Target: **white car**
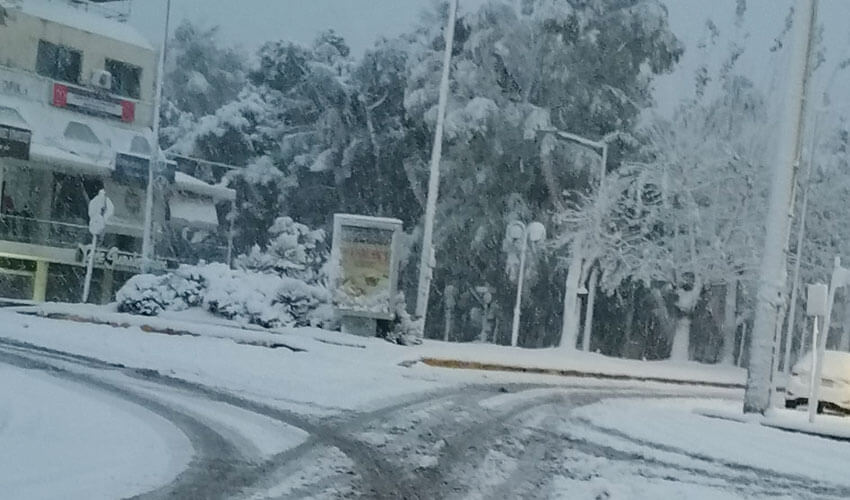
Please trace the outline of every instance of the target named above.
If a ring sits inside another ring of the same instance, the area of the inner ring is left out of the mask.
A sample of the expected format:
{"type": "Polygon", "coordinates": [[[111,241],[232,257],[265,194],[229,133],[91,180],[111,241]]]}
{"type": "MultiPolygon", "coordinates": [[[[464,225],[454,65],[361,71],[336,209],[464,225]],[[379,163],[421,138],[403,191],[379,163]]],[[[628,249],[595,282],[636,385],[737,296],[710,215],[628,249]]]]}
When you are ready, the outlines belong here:
{"type": "MultiPolygon", "coordinates": [[[[843,412],[850,412],[850,353],[837,351],[825,350],[820,387],[818,413],[826,408],[843,412]]],[[[786,408],[795,408],[808,402],[812,355],[810,351],[799,361],[794,365],[786,389],[785,404],[786,408]]]]}

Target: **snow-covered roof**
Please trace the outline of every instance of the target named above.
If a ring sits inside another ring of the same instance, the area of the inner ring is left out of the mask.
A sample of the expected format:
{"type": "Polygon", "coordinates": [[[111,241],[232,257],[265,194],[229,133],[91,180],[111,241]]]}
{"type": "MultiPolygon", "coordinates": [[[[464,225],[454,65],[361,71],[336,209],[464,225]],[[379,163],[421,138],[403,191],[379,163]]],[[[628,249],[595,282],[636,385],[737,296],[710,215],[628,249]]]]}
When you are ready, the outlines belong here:
{"type": "Polygon", "coordinates": [[[383,227],[390,228],[401,227],[404,223],[400,220],[395,218],[377,217],[355,214],[348,214],[340,213],[334,215],[335,221],[339,221],[341,223],[353,225],[362,225],[368,227],[383,227]]]}
{"type": "Polygon", "coordinates": [[[175,177],[175,187],[180,191],[202,195],[211,197],[218,201],[231,201],[235,200],[236,194],[235,190],[222,185],[212,185],[198,179],[182,172],[176,172],[175,177]]]}
{"type": "Polygon", "coordinates": [[[65,0],[22,0],[19,4],[3,5],[9,8],[18,8],[25,13],[45,20],[65,25],[84,31],[150,50],[154,50],[149,40],[128,24],[104,17],[96,12],[87,11],[83,6],[75,7],[65,0]]]}
{"type": "Polygon", "coordinates": [[[204,201],[197,199],[193,199],[180,196],[176,196],[169,200],[170,213],[172,222],[180,222],[195,227],[209,228],[213,230],[218,227],[218,217],[215,206],[211,201],[204,201]]]}

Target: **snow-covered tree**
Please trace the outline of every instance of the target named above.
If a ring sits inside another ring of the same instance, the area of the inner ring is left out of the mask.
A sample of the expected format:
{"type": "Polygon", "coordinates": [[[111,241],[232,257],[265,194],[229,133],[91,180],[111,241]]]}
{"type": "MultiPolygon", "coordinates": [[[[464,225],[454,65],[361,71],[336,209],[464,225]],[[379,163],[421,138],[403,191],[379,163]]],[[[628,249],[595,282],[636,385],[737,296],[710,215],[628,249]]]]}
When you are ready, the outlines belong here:
{"type": "Polygon", "coordinates": [[[202,118],[216,113],[219,108],[235,99],[244,87],[246,78],[245,57],[235,49],[221,45],[217,27],[203,29],[185,19],[177,28],[169,46],[163,93],[161,141],[164,147],[170,147],[192,132],[202,118]]]}
{"type": "MultiPolygon", "coordinates": [[[[672,295],[676,325],[670,349],[673,360],[688,360],[690,351],[691,327],[695,310],[705,290],[714,285],[724,285],[736,291],[738,281],[750,279],[756,264],[755,248],[762,235],[758,222],[764,211],[764,194],[761,187],[765,179],[763,152],[758,146],[766,117],[764,99],[745,78],[731,77],[726,82],[723,95],[706,105],[693,100],[682,105],[671,120],[656,120],[644,133],[649,144],[642,153],[646,161],[625,167],[611,180],[601,200],[588,200],[574,215],[568,210],[562,218],[583,223],[582,231],[593,236],[583,240],[587,253],[600,259],[602,289],[611,294],[628,281],[637,281],[672,295]]],[[[568,226],[567,241],[576,228],[575,222],[568,226]]]]}
{"type": "Polygon", "coordinates": [[[271,272],[313,284],[324,280],[323,269],[328,257],[326,234],[321,228],[315,230],[288,217],[279,217],[269,231],[269,243],[263,248],[256,244],[250,252],[237,258],[235,262],[235,267],[256,271],[271,272]]]}
{"type": "MultiPolygon", "coordinates": [[[[597,155],[546,136],[541,130],[556,128],[598,139],[614,131],[628,132],[635,127],[640,112],[651,104],[651,77],[670,69],[683,49],[668,28],[665,9],[659,2],[622,0],[591,2],[578,1],[554,2],[544,0],[516,2],[494,0],[458,19],[451,91],[446,122],[442,182],[436,229],[437,263],[434,288],[441,291],[450,280],[460,283],[486,281],[499,290],[498,302],[510,304],[510,288],[493,264],[502,260],[499,253],[505,229],[511,220],[547,219],[547,213],[565,203],[563,193],[588,189],[599,167],[597,155]]],[[[411,47],[405,105],[410,121],[410,134],[419,144],[430,144],[435,120],[444,10],[440,8],[424,18],[420,27],[408,37],[411,47]]],[[[559,332],[559,322],[548,305],[524,316],[547,334],[531,340],[532,345],[555,342],[551,332],[559,332]]],[[[553,258],[540,269],[545,280],[528,293],[550,298],[562,294],[563,283],[553,258]]],[[[406,163],[412,175],[414,191],[427,180],[427,148],[421,148],[410,152],[406,163]]],[[[616,164],[622,154],[623,144],[613,143],[610,164],[616,164]]]]}

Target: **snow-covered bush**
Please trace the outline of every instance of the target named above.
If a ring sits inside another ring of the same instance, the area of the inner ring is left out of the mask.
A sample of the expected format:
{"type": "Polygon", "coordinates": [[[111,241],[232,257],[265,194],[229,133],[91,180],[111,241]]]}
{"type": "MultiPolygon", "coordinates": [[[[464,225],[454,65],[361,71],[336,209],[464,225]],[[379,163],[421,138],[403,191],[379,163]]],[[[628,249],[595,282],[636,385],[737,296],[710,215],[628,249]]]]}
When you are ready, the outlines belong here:
{"type": "Polygon", "coordinates": [[[206,287],[203,303],[204,308],[211,312],[229,318],[269,327],[292,326],[329,326],[328,319],[323,311],[313,314],[321,306],[330,302],[330,294],[324,287],[310,284],[289,277],[246,270],[231,270],[225,266],[220,264],[207,267],[205,275],[206,287]]]}
{"type": "Polygon", "coordinates": [[[192,307],[201,307],[210,312],[226,318],[267,327],[316,326],[331,328],[335,322],[330,293],[324,284],[325,278],[323,268],[327,260],[324,231],[314,230],[287,217],[277,219],[269,231],[271,239],[265,250],[256,245],[250,253],[236,258],[236,270],[220,263],[181,267],[162,276],[144,275],[134,276],[117,294],[118,309],[123,312],[153,316],[164,310],[181,310],[192,307]]]}
{"type": "Polygon", "coordinates": [[[326,307],[330,302],[330,294],[326,288],[283,276],[245,270],[233,270],[222,263],[194,266],[182,266],[175,271],[161,276],[140,275],[129,280],[116,296],[119,311],[152,316],[164,310],[182,310],[192,307],[201,307],[210,312],[226,318],[267,327],[315,326],[328,327],[333,326],[333,316],[326,307]]]}
{"type": "Polygon", "coordinates": [[[148,274],[133,276],[116,294],[116,299],[119,311],[146,316],[154,316],[160,313],[165,307],[174,300],[160,277],[148,274]]]}
{"type": "Polygon", "coordinates": [[[326,233],[322,230],[314,230],[303,224],[296,222],[289,217],[278,217],[269,230],[270,240],[265,249],[256,244],[249,253],[238,257],[235,262],[235,267],[243,269],[277,274],[309,283],[317,283],[323,280],[322,268],[327,260],[326,233]]]}

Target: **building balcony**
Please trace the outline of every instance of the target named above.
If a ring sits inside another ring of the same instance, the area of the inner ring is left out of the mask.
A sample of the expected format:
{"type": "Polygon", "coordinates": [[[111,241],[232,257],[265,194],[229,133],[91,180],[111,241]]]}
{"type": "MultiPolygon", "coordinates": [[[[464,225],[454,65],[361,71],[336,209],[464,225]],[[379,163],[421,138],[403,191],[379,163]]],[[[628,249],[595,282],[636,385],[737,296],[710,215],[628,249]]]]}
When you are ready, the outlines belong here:
{"type": "Polygon", "coordinates": [[[22,243],[24,244],[76,249],[80,245],[87,244],[91,238],[87,226],[76,224],[54,221],[41,220],[18,213],[0,214],[0,240],[10,242],[22,243]]]}

